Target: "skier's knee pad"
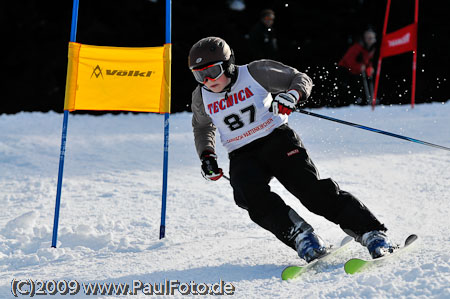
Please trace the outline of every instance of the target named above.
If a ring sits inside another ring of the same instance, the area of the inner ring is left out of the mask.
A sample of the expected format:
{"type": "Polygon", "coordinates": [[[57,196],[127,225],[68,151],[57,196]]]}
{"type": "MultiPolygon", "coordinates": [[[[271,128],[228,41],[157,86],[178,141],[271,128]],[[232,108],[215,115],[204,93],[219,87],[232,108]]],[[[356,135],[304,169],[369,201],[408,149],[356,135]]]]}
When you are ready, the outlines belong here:
{"type": "Polygon", "coordinates": [[[329,195],[339,195],[340,190],[339,186],[335,181],[330,178],[325,179],[319,180],[318,184],[321,191],[322,192],[329,195]]]}
{"type": "Polygon", "coordinates": [[[234,200],[236,205],[243,209],[248,210],[248,204],[246,200],[245,201],[245,197],[239,194],[237,193],[239,192],[234,192],[234,200]]]}
{"type": "Polygon", "coordinates": [[[243,209],[248,210],[248,206],[247,205],[242,203],[243,202],[239,202],[235,201],[236,205],[243,209]]]}

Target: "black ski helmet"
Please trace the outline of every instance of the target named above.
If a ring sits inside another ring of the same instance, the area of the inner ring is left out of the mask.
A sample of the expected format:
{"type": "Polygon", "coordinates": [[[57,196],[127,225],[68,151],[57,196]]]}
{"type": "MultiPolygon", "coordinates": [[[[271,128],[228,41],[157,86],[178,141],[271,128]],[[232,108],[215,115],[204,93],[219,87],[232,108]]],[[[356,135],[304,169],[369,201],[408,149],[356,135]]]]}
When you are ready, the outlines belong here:
{"type": "Polygon", "coordinates": [[[190,70],[199,68],[216,63],[217,62],[223,61],[224,70],[227,77],[231,77],[233,75],[235,67],[234,62],[234,55],[233,51],[223,38],[215,37],[207,37],[200,40],[193,45],[189,53],[188,63],[190,70]]]}

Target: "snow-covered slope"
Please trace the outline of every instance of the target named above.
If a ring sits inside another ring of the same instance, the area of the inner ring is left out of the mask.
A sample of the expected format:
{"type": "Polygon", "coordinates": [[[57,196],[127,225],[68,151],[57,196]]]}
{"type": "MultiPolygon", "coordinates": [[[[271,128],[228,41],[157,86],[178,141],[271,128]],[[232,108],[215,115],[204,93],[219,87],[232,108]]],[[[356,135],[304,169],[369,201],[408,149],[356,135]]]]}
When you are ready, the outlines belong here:
{"type": "MultiPolygon", "coordinates": [[[[200,165],[194,149],[189,113],[173,114],[170,119],[169,176],[166,239],[159,240],[162,179],[163,116],[151,114],[132,114],[95,116],[71,115],[69,121],[57,249],[50,248],[52,231],[61,136],[62,115],[54,113],[23,113],[14,115],[0,115],[0,204],[3,211],[0,215],[0,298],[11,298],[11,281],[24,279],[66,281],[77,280],[80,284],[98,282],[131,283],[138,280],[155,285],[166,280],[178,281],[185,286],[191,282],[213,284],[222,282],[234,285],[236,298],[415,298],[450,298],[450,195],[450,152],[381,135],[301,114],[290,116],[290,123],[300,134],[322,177],[333,177],[343,189],[350,191],[363,201],[386,225],[393,241],[401,242],[410,232],[420,235],[419,242],[406,254],[390,263],[353,276],[344,274],[343,263],[351,256],[369,257],[365,249],[355,243],[316,271],[307,272],[300,280],[281,282],[280,274],[284,266],[301,262],[294,252],[268,233],[251,222],[245,211],[235,206],[228,181],[206,182],[200,175],[200,165]]],[[[413,110],[406,106],[379,107],[374,111],[367,107],[351,107],[335,109],[316,109],[315,112],[450,147],[450,102],[417,105],[413,110]]],[[[270,185],[314,227],[328,243],[337,243],[345,235],[338,227],[307,211],[275,180],[270,185]]],[[[224,149],[218,144],[219,163],[227,172],[228,162],[224,149]]],[[[82,286],[76,297],[85,297],[82,286]]],[[[139,292],[133,298],[148,297],[139,292]]]]}

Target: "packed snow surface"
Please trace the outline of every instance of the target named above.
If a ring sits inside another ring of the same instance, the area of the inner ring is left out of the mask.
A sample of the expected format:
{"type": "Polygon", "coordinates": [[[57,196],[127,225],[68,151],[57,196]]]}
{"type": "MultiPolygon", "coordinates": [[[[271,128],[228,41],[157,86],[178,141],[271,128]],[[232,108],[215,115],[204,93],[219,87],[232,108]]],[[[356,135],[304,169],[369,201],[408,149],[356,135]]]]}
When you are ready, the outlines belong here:
{"type": "MultiPolygon", "coordinates": [[[[404,254],[384,264],[354,275],[346,275],[342,267],[349,257],[370,257],[364,247],[354,241],[346,250],[294,281],[285,282],[280,279],[281,272],[286,265],[302,264],[296,253],[250,220],[247,213],[234,204],[232,190],[228,181],[206,182],[200,174],[200,164],[194,148],[190,112],[170,115],[169,178],[167,200],[166,238],[159,240],[161,209],[164,116],[153,114],[127,114],[95,116],[76,114],[69,115],[57,248],[51,248],[63,115],[52,112],[0,115],[0,204],[3,211],[0,215],[0,298],[12,298],[11,287],[13,281],[76,281],[80,283],[127,283],[140,282],[154,285],[176,280],[185,287],[193,282],[205,286],[220,283],[234,286],[234,298],[450,298],[450,152],[297,113],[290,116],[289,123],[298,132],[320,172],[322,178],[331,177],[366,204],[389,229],[389,237],[399,244],[412,232],[420,236],[418,242],[404,254]]],[[[313,112],[445,146],[450,148],[450,102],[406,106],[379,106],[373,112],[369,107],[323,108],[313,112]]],[[[270,186],[304,218],[314,226],[317,233],[330,244],[336,244],[346,235],[336,225],[308,211],[274,179],[270,186]]],[[[217,143],[219,165],[228,173],[228,157],[223,147],[217,143]]],[[[82,287],[76,295],[59,297],[106,297],[101,295],[85,295],[82,287]]],[[[134,295],[109,297],[147,298],[140,290],[134,295]]],[[[27,286],[22,285],[24,294],[18,297],[27,297],[27,286]]],[[[176,291],[173,297],[187,297],[176,291]]]]}

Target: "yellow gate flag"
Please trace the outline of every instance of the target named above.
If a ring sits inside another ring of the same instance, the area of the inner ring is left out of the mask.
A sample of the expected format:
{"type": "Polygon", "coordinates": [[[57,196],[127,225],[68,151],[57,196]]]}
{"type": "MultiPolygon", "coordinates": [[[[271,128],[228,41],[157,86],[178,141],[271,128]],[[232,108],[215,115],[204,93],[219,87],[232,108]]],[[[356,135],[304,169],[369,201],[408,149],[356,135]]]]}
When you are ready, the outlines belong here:
{"type": "Polygon", "coordinates": [[[161,113],[170,113],[171,55],[171,44],[166,44],[162,47],[149,47],[139,48],[94,46],[71,42],[69,44],[67,77],[64,110],[112,110],[161,113]]]}

